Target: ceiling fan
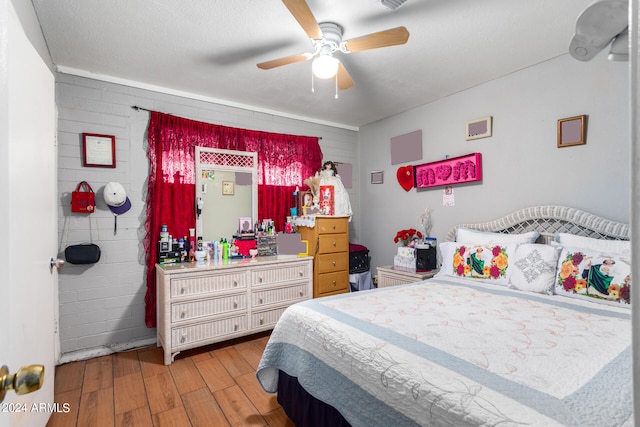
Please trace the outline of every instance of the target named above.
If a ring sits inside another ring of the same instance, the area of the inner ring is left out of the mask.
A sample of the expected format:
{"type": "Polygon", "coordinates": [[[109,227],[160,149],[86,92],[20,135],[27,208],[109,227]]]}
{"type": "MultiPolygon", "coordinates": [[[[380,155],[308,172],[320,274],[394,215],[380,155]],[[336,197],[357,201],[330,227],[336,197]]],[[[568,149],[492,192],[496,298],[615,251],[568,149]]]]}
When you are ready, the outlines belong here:
{"type": "Polygon", "coordinates": [[[390,46],[405,44],[410,36],[408,30],[403,26],[377,32],[347,40],[342,40],[343,29],[339,24],[331,22],[318,23],[305,0],[281,0],[306,33],[311,40],[314,48],[313,52],[302,53],[264,62],[257,64],[258,68],[266,70],[294,63],[313,59],[312,70],[316,77],[326,79],[336,77],[337,89],[346,90],[354,86],[353,80],[344,66],[333,54],[339,51],[346,54],[390,46]]]}

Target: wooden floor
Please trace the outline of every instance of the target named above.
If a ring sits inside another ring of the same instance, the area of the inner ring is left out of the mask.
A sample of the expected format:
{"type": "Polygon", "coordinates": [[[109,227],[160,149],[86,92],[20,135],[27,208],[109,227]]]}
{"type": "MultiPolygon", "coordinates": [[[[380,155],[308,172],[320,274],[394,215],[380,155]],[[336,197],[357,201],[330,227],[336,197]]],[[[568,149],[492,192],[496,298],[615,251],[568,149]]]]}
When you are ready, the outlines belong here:
{"type": "Polygon", "coordinates": [[[271,426],[294,426],[276,401],[276,396],[263,391],[256,379],[255,372],[269,334],[259,334],[240,340],[235,340],[181,353],[171,365],[164,366],[162,349],[154,346],[62,365],[56,368],[55,387],[55,401],[60,408],[69,407],[69,413],[55,412],[49,420],[48,427],[129,426],[271,426]]]}

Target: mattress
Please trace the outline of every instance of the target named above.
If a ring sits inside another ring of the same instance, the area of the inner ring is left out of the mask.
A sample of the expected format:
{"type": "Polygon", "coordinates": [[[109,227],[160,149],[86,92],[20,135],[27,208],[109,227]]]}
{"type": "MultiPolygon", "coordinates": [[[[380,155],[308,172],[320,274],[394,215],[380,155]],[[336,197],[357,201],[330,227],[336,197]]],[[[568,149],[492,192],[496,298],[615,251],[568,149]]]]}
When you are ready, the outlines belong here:
{"type": "Polygon", "coordinates": [[[335,408],[353,426],[408,426],[412,425],[499,426],[531,425],[604,426],[632,425],[631,325],[629,309],[559,296],[528,293],[468,279],[441,277],[418,283],[305,301],[288,308],[274,329],[257,371],[257,378],[265,391],[277,392],[279,370],[297,379],[309,394],[335,408]]]}

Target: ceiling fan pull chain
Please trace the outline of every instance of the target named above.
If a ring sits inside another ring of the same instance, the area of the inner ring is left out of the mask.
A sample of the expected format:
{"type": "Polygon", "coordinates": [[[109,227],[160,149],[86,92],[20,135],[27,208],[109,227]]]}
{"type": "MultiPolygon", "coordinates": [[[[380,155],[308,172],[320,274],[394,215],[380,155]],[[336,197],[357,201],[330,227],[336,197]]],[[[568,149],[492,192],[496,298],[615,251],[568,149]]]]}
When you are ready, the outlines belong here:
{"type": "Polygon", "coordinates": [[[316,92],[315,91],[314,86],[314,76],[313,71],[311,72],[312,82],[311,81],[312,85],[311,90],[312,88],[312,93],[316,92]]]}
{"type": "Polygon", "coordinates": [[[336,73],[335,80],[335,99],[338,99],[338,76],[336,73]]]}

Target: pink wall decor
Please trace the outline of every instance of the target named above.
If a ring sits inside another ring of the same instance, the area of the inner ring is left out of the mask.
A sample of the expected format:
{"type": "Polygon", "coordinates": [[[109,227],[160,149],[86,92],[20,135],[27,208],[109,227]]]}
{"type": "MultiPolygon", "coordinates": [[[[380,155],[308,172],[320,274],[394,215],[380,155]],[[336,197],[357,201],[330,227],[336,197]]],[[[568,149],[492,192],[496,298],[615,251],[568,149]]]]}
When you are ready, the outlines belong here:
{"type": "Polygon", "coordinates": [[[405,166],[403,167],[399,167],[396,174],[398,182],[405,191],[409,191],[414,185],[414,166],[405,166]]]}
{"type": "Polygon", "coordinates": [[[415,166],[414,174],[415,187],[418,189],[480,181],[482,178],[482,158],[480,152],[471,154],[415,166]]]}

